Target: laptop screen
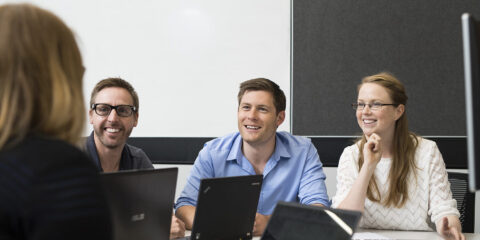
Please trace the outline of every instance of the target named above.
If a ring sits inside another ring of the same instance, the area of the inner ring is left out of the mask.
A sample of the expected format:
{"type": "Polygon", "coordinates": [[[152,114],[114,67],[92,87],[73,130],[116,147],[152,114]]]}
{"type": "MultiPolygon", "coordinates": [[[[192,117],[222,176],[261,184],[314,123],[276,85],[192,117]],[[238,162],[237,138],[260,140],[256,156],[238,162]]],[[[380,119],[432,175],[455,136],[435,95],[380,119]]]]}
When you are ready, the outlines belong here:
{"type": "Polygon", "coordinates": [[[177,168],[168,168],[166,169],[156,169],[142,170],[122,171],[111,173],[103,173],[100,175],[110,209],[114,228],[114,240],[127,240],[131,239],[140,240],[164,240],[169,239],[170,229],[178,170],[177,168]]]}
{"type": "Polygon", "coordinates": [[[279,202],[276,207],[273,214],[261,239],[264,240],[276,240],[299,239],[305,240],[314,239],[351,239],[357,225],[361,217],[360,212],[326,208],[314,206],[303,205],[296,203],[279,202]]]}
{"type": "Polygon", "coordinates": [[[248,175],[244,176],[202,179],[200,187],[198,199],[192,232],[192,239],[247,239],[251,238],[260,193],[263,179],[263,175],[248,175]]]}

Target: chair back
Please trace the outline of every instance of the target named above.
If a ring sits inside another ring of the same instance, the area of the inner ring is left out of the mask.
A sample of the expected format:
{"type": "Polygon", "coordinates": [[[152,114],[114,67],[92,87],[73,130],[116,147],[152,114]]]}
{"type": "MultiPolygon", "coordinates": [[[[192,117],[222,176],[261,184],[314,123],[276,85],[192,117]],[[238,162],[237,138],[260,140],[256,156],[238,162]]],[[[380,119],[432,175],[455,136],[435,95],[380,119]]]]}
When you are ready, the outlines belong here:
{"type": "Polygon", "coordinates": [[[460,214],[460,220],[462,227],[462,231],[466,233],[474,233],[475,209],[475,193],[471,193],[468,188],[468,173],[460,173],[448,172],[448,178],[451,185],[451,189],[453,197],[457,202],[457,207],[460,214]]]}

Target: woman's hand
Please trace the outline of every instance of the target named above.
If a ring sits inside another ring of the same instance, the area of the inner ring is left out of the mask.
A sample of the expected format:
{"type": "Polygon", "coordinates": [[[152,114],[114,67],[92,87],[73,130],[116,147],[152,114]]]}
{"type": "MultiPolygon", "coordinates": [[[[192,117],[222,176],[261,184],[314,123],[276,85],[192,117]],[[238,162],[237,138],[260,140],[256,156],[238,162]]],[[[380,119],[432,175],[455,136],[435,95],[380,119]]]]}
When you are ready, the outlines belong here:
{"type": "Polygon", "coordinates": [[[367,141],[364,145],[363,150],[364,162],[364,166],[366,166],[373,170],[374,170],[379,161],[380,161],[382,154],[381,138],[376,133],[372,133],[371,135],[367,137],[367,141]]]}
{"type": "Polygon", "coordinates": [[[446,239],[451,240],[465,240],[465,236],[462,234],[460,221],[459,221],[458,217],[454,216],[446,216],[437,222],[437,232],[441,235],[446,239]]]}
{"type": "Polygon", "coordinates": [[[363,147],[364,162],[360,170],[358,177],[356,178],[347,195],[344,199],[338,206],[338,208],[359,211],[363,212],[365,207],[365,201],[367,193],[368,186],[371,179],[375,170],[376,166],[380,160],[382,155],[381,138],[376,134],[374,133],[367,137],[367,141],[363,147]]]}

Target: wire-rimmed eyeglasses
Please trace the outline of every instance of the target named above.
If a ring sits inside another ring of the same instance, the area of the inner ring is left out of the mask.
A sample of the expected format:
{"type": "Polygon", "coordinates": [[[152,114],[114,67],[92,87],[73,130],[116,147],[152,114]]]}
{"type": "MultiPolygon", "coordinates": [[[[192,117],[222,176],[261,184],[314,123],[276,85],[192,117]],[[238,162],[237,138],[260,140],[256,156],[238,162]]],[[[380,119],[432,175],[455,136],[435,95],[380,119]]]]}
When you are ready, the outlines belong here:
{"type": "Polygon", "coordinates": [[[353,103],[351,104],[353,109],[361,111],[361,110],[365,109],[366,106],[368,106],[370,110],[379,110],[384,106],[398,106],[398,104],[386,104],[375,102],[373,103],[353,103]]]}

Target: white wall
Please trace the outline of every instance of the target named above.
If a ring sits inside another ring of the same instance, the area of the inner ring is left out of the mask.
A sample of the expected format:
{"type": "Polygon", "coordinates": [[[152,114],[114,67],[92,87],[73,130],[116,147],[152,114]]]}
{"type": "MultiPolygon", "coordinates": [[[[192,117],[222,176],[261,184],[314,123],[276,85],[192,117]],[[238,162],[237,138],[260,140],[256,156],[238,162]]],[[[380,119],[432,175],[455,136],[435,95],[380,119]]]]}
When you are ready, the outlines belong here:
{"type": "MultiPolygon", "coordinates": [[[[145,0],[136,2],[125,0],[88,0],[76,1],[54,0],[31,0],[31,2],[53,11],[59,16],[76,32],[83,55],[86,69],[84,89],[87,103],[93,86],[100,80],[107,77],[121,77],[132,83],[138,92],[140,99],[140,117],[138,127],[133,131],[132,136],[149,137],[209,137],[220,136],[236,130],[236,96],[240,82],[253,78],[266,77],[278,83],[288,97],[290,93],[290,0],[244,0],[240,1],[218,0],[184,0],[180,1],[164,0],[145,0]]],[[[290,131],[290,118],[287,110],[287,117],[280,129],[290,131]]],[[[92,130],[88,126],[86,134],[92,130]]]]}

